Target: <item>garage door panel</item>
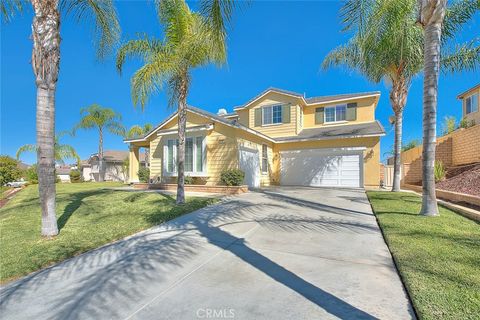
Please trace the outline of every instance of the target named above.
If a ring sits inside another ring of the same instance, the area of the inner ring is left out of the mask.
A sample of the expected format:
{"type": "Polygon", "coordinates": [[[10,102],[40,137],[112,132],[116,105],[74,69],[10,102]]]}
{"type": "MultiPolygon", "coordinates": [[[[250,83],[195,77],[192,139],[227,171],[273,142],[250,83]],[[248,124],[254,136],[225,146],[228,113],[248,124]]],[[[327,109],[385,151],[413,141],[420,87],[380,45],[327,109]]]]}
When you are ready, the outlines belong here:
{"type": "Polygon", "coordinates": [[[325,186],[354,187],[361,187],[361,175],[362,171],[360,167],[362,160],[360,152],[337,152],[328,154],[325,150],[315,149],[306,150],[291,152],[285,152],[281,153],[281,185],[288,185],[325,186]]]}

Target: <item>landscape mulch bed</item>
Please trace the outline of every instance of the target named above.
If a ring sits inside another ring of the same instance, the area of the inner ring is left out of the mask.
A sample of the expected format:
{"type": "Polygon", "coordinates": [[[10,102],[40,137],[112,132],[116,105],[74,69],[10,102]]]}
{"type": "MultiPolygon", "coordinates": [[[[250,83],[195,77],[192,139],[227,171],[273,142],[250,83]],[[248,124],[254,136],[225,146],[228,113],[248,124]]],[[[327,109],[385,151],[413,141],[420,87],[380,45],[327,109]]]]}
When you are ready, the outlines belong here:
{"type": "Polygon", "coordinates": [[[471,169],[464,172],[451,178],[437,183],[436,186],[439,189],[456,192],[477,196],[480,196],[480,164],[471,169]]]}

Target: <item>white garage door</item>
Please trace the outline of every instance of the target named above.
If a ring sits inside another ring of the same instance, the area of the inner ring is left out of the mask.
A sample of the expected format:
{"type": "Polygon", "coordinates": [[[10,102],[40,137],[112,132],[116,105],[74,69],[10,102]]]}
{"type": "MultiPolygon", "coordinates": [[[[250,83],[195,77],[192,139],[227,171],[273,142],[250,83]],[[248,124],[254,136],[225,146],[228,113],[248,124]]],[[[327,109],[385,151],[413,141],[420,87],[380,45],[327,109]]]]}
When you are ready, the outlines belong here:
{"type": "Polygon", "coordinates": [[[331,151],[319,149],[309,149],[305,150],[286,151],[281,152],[281,185],[288,185],[317,186],[340,187],[363,187],[363,157],[361,151],[331,151]]]}
{"type": "Polygon", "coordinates": [[[256,188],[260,187],[260,172],[259,157],[259,153],[257,149],[253,149],[241,146],[239,149],[239,160],[240,168],[245,174],[244,183],[250,187],[256,188]]]}

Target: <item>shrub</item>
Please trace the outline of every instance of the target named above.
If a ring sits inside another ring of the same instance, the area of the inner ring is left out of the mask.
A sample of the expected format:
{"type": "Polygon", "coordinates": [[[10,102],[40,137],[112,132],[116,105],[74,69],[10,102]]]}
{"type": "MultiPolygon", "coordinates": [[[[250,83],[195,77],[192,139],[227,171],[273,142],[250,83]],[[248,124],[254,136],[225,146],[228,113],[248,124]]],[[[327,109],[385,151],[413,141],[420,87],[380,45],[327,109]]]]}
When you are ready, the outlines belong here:
{"type": "Polygon", "coordinates": [[[138,172],[138,175],[140,182],[147,183],[149,182],[150,172],[149,168],[143,167],[141,167],[138,172]]]}
{"type": "Polygon", "coordinates": [[[221,180],[225,185],[230,186],[239,186],[243,184],[244,176],[245,176],[244,172],[238,169],[233,169],[229,170],[226,170],[221,173],[221,180]]]}
{"type": "Polygon", "coordinates": [[[469,122],[466,118],[462,118],[459,123],[458,128],[462,128],[466,129],[475,125],[475,121],[473,120],[472,120],[469,122]]]}
{"type": "Polygon", "coordinates": [[[31,184],[36,184],[38,183],[37,164],[33,165],[27,169],[26,169],[24,174],[27,181],[31,184]]]}
{"type": "Polygon", "coordinates": [[[448,116],[444,118],[444,121],[442,125],[442,131],[443,135],[447,135],[451,133],[456,130],[456,118],[452,116],[448,116]]]}
{"type": "Polygon", "coordinates": [[[443,162],[439,161],[435,161],[434,168],[434,173],[435,181],[437,182],[441,181],[445,179],[446,171],[445,166],[444,168],[443,162]]]}
{"type": "Polygon", "coordinates": [[[185,177],[184,181],[186,185],[190,185],[194,183],[194,178],[188,175],[186,176],[185,177]]]}
{"type": "Polygon", "coordinates": [[[70,174],[70,181],[73,183],[77,183],[82,182],[81,172],[77,169],[73,170],[71,170],[69,176],[70,174]]]}
{"type": "Polygon", "coordinates": [[[2,186],[8,183],[16,180],[20,178],[22,173],[20,169],[18,167],[18,161],[8,156],[2,156],[4,155],[0,156],[0,186],[2,186]]]}

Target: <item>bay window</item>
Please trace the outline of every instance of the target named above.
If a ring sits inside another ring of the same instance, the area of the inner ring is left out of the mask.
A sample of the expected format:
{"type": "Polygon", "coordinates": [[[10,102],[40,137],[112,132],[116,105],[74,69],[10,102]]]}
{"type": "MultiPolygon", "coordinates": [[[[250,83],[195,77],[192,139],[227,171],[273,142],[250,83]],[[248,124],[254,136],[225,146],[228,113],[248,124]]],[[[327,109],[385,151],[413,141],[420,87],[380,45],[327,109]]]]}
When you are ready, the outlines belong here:
{"type": "MultiPolygon", "coordinates": [[[[205,162],[204,155],[205,155],[204,148],[204,139],[203,135],[198,137],[185,137],[185,160],[184,165],[185,173],[192,175],[202,173],[204,173],[204,166],[205,162]]],[[[167,139],[164,149],[165,169],[166,173],[173,175],[177,173],[178,157],[177,159],[178,149],[178,139],[167,139]]]]}

